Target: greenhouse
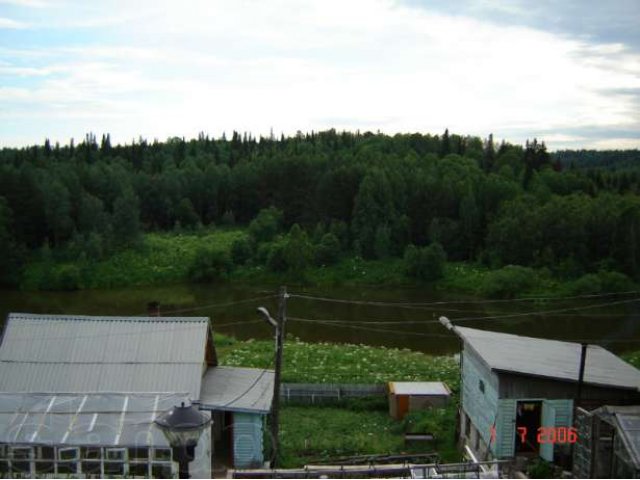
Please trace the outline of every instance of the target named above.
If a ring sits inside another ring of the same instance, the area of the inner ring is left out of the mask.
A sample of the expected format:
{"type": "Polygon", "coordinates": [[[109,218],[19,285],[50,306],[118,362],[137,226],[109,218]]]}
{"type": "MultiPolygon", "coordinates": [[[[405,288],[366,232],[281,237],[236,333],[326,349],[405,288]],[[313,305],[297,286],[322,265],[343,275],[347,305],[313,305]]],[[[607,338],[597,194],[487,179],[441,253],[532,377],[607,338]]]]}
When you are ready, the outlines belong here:
{"type": "MultiPolygon", "coordinates": [[[[124,394],[60,394],[0,393],[0,476],[24,476],[29,477],[79,475],[90,478],[109,477],[144,477],[169,478],[177,476],[177,466],[172,460],[172,451],[163,434],[154,423],[155,418],[175,405],[188,400],[186,394],[160,394],[146,393],[124,394]]],[[[191,466],[194,477],[200,472],[206,475],[210,472],[210,458],[211,444],[210,431],[205,431],[200,440],[191,466]]]]}

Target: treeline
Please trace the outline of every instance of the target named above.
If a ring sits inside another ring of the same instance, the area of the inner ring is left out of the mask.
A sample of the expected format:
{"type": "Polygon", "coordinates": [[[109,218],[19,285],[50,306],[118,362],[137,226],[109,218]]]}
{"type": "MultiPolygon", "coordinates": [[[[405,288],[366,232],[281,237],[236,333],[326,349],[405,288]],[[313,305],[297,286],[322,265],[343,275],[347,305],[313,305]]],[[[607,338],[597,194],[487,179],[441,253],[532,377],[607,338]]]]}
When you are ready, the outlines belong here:
{"type": "MultiPolygon", "coordinates": [[[[235,257],[247,256],[281,270],[296,269],[296,256],[307,239],[314,239],[313,261],[329,263],[337,251],[370,258],[401,257],[440,262],[443,255],[452,260],[478,261],[496,268],[510,264],[547,268],[557,275],[572,278],[589,272],[618,271],[637,279],[640,273],[640,220],[639,179],[635,170],[622,181],[620,172],[571,170],[548,154],[544,145],[535,140],[522,147],[447,132],[442,135],[349,133],[331,130],[285,138],[256,138],[234,132],[231,138],[212,139],[204,135],[189,141],[177,138],[162,142],[139,141],[123,146],[112,146],[108,134],[99,140],[90,134],[78,145],[45,145],[0,151],[0,238],[2,282],[17,285],[23,264],[35,255],[74,259],[99,259],[121,248],[136,248],[144,231],[189,230],[221,225],[248,225],[254,244],[236,247],[235,257]],[[266,224],[267,233],[261,232],[260,223],[266,224]]],[[[433,276],[432,269],[412,268],[415,277],[433,276]]],[[[200,269],[206,272],[207,258],[200,269]]]]}
{"type": "Polygon", "coordinates": [[[611,150],[607,151],[587,150],[565,150],[557,151],[552,154],[553,158],[561,163],[564,167],[571,168],[605,169],[612,170],[630,169],[636,170],[640,161],[640,151],[636,149],[630,150],[611,150]]]}

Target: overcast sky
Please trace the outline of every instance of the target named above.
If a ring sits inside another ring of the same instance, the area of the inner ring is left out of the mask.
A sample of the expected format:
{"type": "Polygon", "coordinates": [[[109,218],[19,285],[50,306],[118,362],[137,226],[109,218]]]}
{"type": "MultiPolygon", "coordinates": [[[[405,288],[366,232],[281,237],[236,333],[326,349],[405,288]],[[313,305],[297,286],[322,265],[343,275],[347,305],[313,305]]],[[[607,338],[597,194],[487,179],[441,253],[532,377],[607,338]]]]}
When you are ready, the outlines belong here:
{"type": "Polygon", "coordinates": [[[455,133],[494,137],[518,143],[534,137],[542,138],[552,148],[640,148],[640,0],[515,0],[510,2],[485,0],[319,0],[140,1],[0,0],[0,147],[42,143],[45,137],[62,143],[83,138],[86,132],[110,132],[113,142],[128,143],[139,137],[163,140],[171,136],[195,137],[201,130],[215,137],[233,130],[264,135],[333,128],[364,131],[442,133],[446,128],[455,133]]]}

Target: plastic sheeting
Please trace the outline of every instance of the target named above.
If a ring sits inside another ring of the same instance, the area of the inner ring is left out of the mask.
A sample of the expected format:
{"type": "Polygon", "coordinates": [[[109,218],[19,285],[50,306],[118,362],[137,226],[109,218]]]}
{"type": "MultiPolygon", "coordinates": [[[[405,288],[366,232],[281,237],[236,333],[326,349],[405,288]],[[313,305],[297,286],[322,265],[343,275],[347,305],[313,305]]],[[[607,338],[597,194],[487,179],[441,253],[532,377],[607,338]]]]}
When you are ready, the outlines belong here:
{"type": "Polygon", "coordinates": [[[62,445],[142,447],[168,447],[165,436],[154,423],[155,417],[181,402],[187,402],[187,394],[164,393],[108,394],[84,394],[69,395],[0,393],[0,443],[13,444],[54,445],[62,445]]]}

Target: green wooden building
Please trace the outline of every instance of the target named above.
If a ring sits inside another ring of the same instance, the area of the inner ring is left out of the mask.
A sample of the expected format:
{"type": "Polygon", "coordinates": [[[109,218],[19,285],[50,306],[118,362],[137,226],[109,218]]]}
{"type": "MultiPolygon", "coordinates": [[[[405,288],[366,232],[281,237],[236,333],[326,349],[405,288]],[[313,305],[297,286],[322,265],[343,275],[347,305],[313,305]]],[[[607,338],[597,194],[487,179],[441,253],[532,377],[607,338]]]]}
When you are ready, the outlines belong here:
{"type": "MultiPolygon", "coordinates": [[[[467,446],[482,459],[522,456],[539,456],[549,461],[565,462],[569,457],[574,404],[577,394],[581,352],[581,344],[521,336],[454,326],[444,317],[442,322],[462,339],[461,374],[460,444],[467,446]]],[[[586,363],[580,405],[594,407],[606,404],[630,404],[640,402],[640,371],[599,346],[589,345],[586,352],[586,363]]]]}

